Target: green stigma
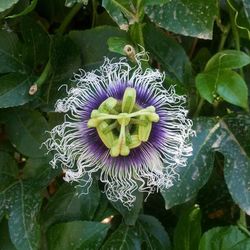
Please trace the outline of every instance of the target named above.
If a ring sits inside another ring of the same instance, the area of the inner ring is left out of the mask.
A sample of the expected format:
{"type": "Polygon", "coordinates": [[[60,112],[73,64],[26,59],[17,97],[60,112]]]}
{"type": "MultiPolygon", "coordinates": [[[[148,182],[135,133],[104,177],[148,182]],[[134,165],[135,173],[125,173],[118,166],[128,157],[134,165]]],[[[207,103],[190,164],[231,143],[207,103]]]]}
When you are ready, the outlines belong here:
{"type": "Polygon", "coordinates": [[[152,128],[152,122],[159,122],[159,115],[155,111],[155,107],[151,106],[144,108],[139,107],[136,103],[136,89],[129,87],[127,87],[124,93],[122,100],[117,100],[112,97],[107,98],[104,102],[102,102],[98,109],[92,110],[91,117],[88,121],[88,128],[96,128],[98,134],[105,146],[109,149],[110,154],[112,157],[123,156],[128,156],[131,149],[135,148],[140,146],[142,142],[147,142],[149,138],[152,128]]]}

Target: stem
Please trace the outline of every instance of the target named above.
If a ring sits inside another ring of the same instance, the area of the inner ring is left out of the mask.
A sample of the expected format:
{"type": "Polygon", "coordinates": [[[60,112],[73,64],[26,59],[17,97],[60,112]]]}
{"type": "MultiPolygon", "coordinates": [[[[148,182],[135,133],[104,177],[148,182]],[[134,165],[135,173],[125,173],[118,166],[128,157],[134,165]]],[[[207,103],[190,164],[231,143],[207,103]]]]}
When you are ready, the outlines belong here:
{"type": "Polygon", "coordinates": [[[82,5],[83,4],[79,3],[75,5],[66,16],[58,29],[56,33],[59,35],[62,35],[65,31],[67,27],[70,23],[74,17],[78,12],[81,9],[82,5]]]}
{"type": "Polygon", "coordinates": [[[37,86],[38,87],[42,86],[42,85],[51,74],[51,65],[50,60],[49,60],[46,65],[42,73],[39,78],[38,78],[36,82],[37,86]]]}
{"type": "Polygon", "coordinates": [[[238,222],[243,226],[246,228],[247,228],[246,215],[244,211],[240,209],[240,217],[238,222]]]}
{"type": "Polygon", "coordinates": [[[95,26],[96,18],[96,9],[97,5],[96,7],[96,1],[94,0],[92,0],[92,18],[91,27],[93,28],[95,26]]]}
{"type": "Polygon", "coordinates": [[[204,99],[201,97],[198,104],[197,108],[193,116],[194,118],[198,116],[204,103],[204,99]]]}
{"type": "Polygon", "coordinates": [[[224,46],[225,43],[228,35],[231,28],[231,25],[229,24],[225,26],[223,26],[221,38],[218,50],[219,51],[223,50],[224,46]]]}
{"type": "MultiPolygon", "coordinates": [[[[232,28],[232,31],[235,44],[235,47],[237,51],[240,51],[240,39],[237,27],[235,23],[235,12],[232,8],[231,3],[227,0],[229,15],[232,28]]],[[[241,76],[244,77],[242,68],[241,67],[240,72],[241,76]]]]}
{"type": "MultiPolygon", "coordinates": [[[[72,8],[63,21],[60,26],[56,33],[59,35],[63,35],[68,25],[69,25],[73,18],[76,14],[81,8],[82,4],[80,3],[78,3],[72,8]]],[[[52,72],[52,68],[51,64],[50,59],[49,59],[43,71],[40,76],[34,84],[35,85],[38,87],[41,87],[51,74],[52,72]]]]}

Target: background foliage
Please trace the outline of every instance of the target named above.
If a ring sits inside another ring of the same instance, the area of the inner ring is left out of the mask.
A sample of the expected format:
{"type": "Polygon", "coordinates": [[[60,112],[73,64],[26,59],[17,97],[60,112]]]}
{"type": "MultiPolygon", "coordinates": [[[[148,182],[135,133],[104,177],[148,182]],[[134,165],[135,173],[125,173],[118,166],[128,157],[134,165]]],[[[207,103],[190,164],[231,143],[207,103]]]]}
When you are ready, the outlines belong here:
{"type": "Polygon", "coordinates": [[[1,125],[0,136],[0,249],[9,250],[62,249],[66,250],[87,249],[124,249],[222,250],[229,249],[233,250],[250,249],[250,234],[247,228],[250,211],[250,123],[249,107],[250,65],[250,4],[248,0],[174,0],[91,0],[1,0],[0,5],[0,118],[1,125]],[[128,210],[118,203],[110,203],[101,191],[100,184],[96,178],[88,195],[78,197],[79,187],[63,182],[60,169],[52,170],[48,163],[52,155],[46,155],[41,145],[46,138],[46,131],[63,121],[62,115],[53,112],[55,101],[65,95],[64,89],[58,89],[63,84],[72,85],[70,79],[80,66],[86,70],[94,69],[101,65],[104,57],[121,57],[125,44],[130,44],[139,50],[141,44],[150,54],[149,64],[166,72],[165,88],[174,83],[178,93],[187,95],[189,115],[193,120],[197,136],[193,138],[194,154],[189,160],[187,167],[179,169],[180,180],[173,187],[150,196],[145,203],[143,194],[138,193],[136,203],[132,209],[128,210]]]}

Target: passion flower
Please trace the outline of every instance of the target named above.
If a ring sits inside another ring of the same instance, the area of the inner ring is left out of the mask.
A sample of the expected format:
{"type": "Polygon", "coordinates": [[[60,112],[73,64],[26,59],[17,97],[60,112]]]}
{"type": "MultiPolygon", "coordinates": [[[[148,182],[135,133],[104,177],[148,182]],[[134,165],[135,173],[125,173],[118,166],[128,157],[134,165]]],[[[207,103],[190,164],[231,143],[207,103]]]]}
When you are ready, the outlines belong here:
{"type": "Polygon", "coordinates": [[[74,86],[67,91],[67,97],[58,100],[55,106],[55,111],[66,113],[64,123],[53,128],[50,132],[50,137],[45,143],[48,150],[54,152],[54,157],[50,163],[54,167],[60,166],[65,172],[64,180],[69,182],[73,181],[84,182],[87,188],[91,185],[94,172],[99,176],[100,181],[104,183],[104,190],[109,200],[114,201],[121,201],[126,207],[131,207],[136,198],[134,194],[135,190],[148,193],[171,187],[178,178],[178,167],[184,167],[193,150],[189,139],[193,134],[192,121],[186,117],[187,111],[184,107],[186,97],[177,95],[173,86],[167,90],[163,86],[165,75],[158,70],[148,68],[143,71],[141,61],[147,55],[143,52],[135,55],[136,66],[130,66],[125,57],[116,62],[107,58],[99,69],[87,73],[82,69],[74,75],[74,86]]]}

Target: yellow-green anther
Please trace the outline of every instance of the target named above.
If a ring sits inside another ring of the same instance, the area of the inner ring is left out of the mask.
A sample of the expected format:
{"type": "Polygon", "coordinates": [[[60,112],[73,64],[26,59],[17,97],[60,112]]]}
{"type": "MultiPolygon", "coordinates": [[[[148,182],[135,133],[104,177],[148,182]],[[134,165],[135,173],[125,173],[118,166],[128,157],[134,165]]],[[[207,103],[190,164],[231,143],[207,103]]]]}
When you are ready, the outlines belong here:
{"type": "Polygon", "coordinates": [[[99,116],[100,114],[100,112],[98,110],[94,109],[91,113],[91,118],[95,118],[99,116]]]}
{"type": "Polygon", "coordinates": [[[101,104],[98,109],[100,112],[107,113],[114,113],[115,111],[114,109],[118,102],[115,98],[111,97],[107,98],[105,101],[104,100],[101,104]]]}
{"type": "Polygon", "coordinates": [[[128,156],[130,152],[130,150],[128,146],[126,145],[122,145],[121,149],[120,150],[120,155],[124,156],[128,156]]]}
{"type": "Polygon", "coordinates": [[[149,121],[154,122],[158,122],[160,118],[159,119],[159,115],[155,113],[150,113],[152,114],[147,115],[147,119],[148,117],[149,121]]]}
{"type": "Polygon", "coordinates": [[[139,136],[137,135],[131,135],[130,140],[130,141],[129,145],[128,145],[130,149],[136,148],[136,147],[140,146],[141,142],[139,139],[139,136]]]}
{"type": "Polygon", "coordinates": [[[145,121],[147,121],[147,125],[146,126],[142,125],[139,125],[138,128],[138,132],[139,140],[144,142],[148,141],[152,127],[152,122],[149,121],[145,115],[141,115],[139,119],[145,121]]]}
{"type": "Polygon", "coordinates": [[[155,112],[156,110],[154,106],[150,106],[145,109],[146,110],[150,112],[155,112]]]}
{"type": "Polygon", "coordinates": [[[107,148],[111,148],[114,142],[114,136],[112,132],[104,133],[103,134],[103,130],[104,130],[109,126],[107,122],[103,121],[96,127],[99,137],[100,137],[100,138],[107,148]]]}
{"type": "Polygon", "coordinates": [[[90,118],[92,119],[88,120],[87,126],[90,128],[97,127],[101,121],[99,121],[99,120],[95,118],[90,118]]]}
{"type": "Polygon", "coordinates": [[[125,91],[123,96],[122,103],[122,112],[125,113],[131,113],[133,110],[136,100],[136,90],[133,88],[128,87],[125,91]]]}

